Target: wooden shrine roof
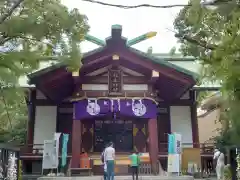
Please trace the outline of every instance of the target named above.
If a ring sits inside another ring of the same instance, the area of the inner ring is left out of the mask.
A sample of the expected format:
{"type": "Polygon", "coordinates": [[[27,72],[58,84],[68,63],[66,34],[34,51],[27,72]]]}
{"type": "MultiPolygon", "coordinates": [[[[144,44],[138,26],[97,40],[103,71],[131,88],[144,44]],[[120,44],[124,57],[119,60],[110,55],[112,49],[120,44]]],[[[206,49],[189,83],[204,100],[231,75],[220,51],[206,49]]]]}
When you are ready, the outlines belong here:
{"type": "MultiPolygon", "coordinates": [[[[94,50],[84,53],[82,61],[83,64],[80,70],[80,78],[83,78],[86,74],[107,66],[112,62],[112,56],[116,54],[121,58],[120,64],[131,69],[135,69],[136,71],[143,72],[147,75],[151,74],[152,70],[158,71],[160,74],[157,84],[163,94],[163,99],[170,93],[176,93],[181,94],[195,85],[198,77],[198,71],[197,64],[194,66],[190,66],[196,63],[194,58],[190,57],[182,57],[177,55],[169,56],[162,54],[151,54],[145,53],[129,46],[128,45],[128,41],[123,37],[121,35],[122,30],[120,26],[113,26],[112,31],[112,36],[103,41],[99,40],[99,44],[104,45],[94,50]]],[[[28,75],[30,85],[33,85],[40,89],[46,96],[55,101],[59,99],[60,102],[64,98],[71,96],[74,90],[74,81],[71,73],[66,70],[66,65],[61,63],[52,65],[44,64],[45,68],[32,73],[33,74],[28,75]]],[[[27,79],[26,78],[21,80],[22,82],[27,79]]]]}

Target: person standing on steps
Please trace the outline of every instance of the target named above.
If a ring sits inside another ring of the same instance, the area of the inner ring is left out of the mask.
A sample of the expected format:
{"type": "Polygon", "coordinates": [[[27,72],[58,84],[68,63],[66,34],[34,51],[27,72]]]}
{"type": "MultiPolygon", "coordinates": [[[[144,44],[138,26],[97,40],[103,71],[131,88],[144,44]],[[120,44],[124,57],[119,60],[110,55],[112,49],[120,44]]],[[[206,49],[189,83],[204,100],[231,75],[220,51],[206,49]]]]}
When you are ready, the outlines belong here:
{"type": "Polygon", "coordinates": [[[219,149],[215,149],[214,151],[214,155],[213,159],[215,163],[216,172],[217,176],[217,180],[223,180],[224,172],[224,168],[225,164],[224,159],[225,159],[224,155],[219,149]]]}
{"type": "Polygon", "coordinates": [[[132,175],[132,179],[135,180],[135,176],[136,176],[136,180],[138,180],[138,171],[140,163],[140,158],[138,152],[136,152],[134,151],[129,157],[131,162],[130,167],[131,165],[132,175]]]}
{"type": "Polygon", "coordinates": [[[104,149],[101,155],[101,160],[103,164],[104,172],[104,180],[107,180],[107,164],[105,158],[105,149],[109,146],[106,144],[104,149]]]}
{"type": "Polygon", "coordinates": [[[113,146],[113,144],[114,143],[110,142],[108,147],[105,149],[104,158],[106,162],[107,166],[107,180],[114,180],[114,167],[115,161],[114,163],[115,159],[115,150],[113,146]]]}

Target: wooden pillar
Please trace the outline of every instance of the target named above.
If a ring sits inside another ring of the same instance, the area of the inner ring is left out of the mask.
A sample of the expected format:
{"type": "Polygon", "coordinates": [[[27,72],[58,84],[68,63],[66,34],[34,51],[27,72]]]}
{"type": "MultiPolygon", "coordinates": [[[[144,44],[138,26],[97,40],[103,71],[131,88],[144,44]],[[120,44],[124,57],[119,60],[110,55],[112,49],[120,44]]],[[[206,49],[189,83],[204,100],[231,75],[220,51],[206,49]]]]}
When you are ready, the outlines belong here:
{"type": "Polygon", "coordinates": [[[149,119],[148,122],[149,141],[149,152],[150,158],[152,169],[153,174],[157,175],[158,157],[158,151],[159,153],[158,146],[158,134],[157,123],[157,119],[149,119]]]}
{"type": "Polygon", "coordinates": [[[195,91],[190,91],[190,95],[191,101],[192,101],[190,111],[191,109],[191,117],[192,133],[193,146],[194,148],[198,148],[200,147],[199,142],[199,131],[198,126],[197,109],[197,104],[196,100],[195,91]]]}
{"type": "MultiPolygon", "coordinates": [[[[76,119],[75,114],[75,107],[73,104],[73,115],[72,132],[72,155],[71,168],[79,168],[80,162],[80,157],[82,141],[82,123],[80,119],[76,119]]],[[[77,88],[77,83],[79,76],[79,70],[72,72],[72,75],[75,87],[74,88],[75,91],[77,88]]]]}
{"type": "Polygon", "coordinates": [[[35,119],[36,103],[36,91],[35,89],[33,90],[29,90],[27,99],[28,112],[28,116],[27,133],[27,145],[31,145],[33,144],[34,136],[34,129],[35,119]]]}
{"type": "Polygon", "coordinates": [[[72,157],[71,168],[79,168],[80,158],[82,137],[81,138],[82,134],[82,128],[81,126],[82,124],[80,120],[73,119],[72,130],[72,157]]]}

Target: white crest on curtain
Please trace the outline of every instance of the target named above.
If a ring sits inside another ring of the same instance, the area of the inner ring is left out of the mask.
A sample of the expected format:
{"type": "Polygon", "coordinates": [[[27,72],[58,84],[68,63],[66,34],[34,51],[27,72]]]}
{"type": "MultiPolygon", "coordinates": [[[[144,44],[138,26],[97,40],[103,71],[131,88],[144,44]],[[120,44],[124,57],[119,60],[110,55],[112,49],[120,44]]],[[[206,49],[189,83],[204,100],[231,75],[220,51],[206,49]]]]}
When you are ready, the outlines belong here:
{"type": "Polygon", "coordinates": [[[100,107],[97,102],[97,99],[88,99],[88,104],[86,110],[90,115],[98,115],[100,112],[100,107]]]}
{"type": "Polygon", "coordinates": [[[120,113],[120,108],[121,110],[120,105],[120,99],[117,99],[118,103],[118,109],[120,113]]]}
{"type": "Polygon", "coordinates": [[[134,114],[134,115],[138,116],[142,116],[145,115],[147,110],[145,105],[143,104],[141,99],[137,100],[136,99],[132,99],[132,110],[134,114]]]}
{"type": "Polygon", "coordinates": [[[108,105],[108,101],[104,100],[104,105],[108,105]]]}
{"type": "Polygon", "coordinates": [[[115,111],[114,110],[114,102],[112,98],[111,100],[111,112],[115,111]]]}

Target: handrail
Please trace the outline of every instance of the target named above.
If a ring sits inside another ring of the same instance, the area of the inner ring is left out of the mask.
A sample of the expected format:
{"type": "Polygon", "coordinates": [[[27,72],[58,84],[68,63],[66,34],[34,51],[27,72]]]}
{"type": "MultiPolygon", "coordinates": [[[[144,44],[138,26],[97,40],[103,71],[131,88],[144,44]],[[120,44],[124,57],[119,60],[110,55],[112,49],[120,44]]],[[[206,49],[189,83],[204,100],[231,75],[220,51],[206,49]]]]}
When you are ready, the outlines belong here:
{"type": "MultiPolygon", "coordinates": [[[[20,155],[24,156],[34,156],[38,155],[41,156],[43,152],[43,144],[28,144],[26,145],[20,145],[20,155]]],[[[193,145],[198,145],[200,149],[201,154],[206,155],[213,154],[214,148],[214,143],[182,143],[182,147],[193,147],[193,145]]],[[[159,148],[159,154],[167,154],[168,150],[168,143],[159,143],[160,147],[159,148]]],[[[69,152],[68,155],[71,155],[71,152],[69,152]]],[[[58,150],[61,151],[61,149],[58,150]]]]}

